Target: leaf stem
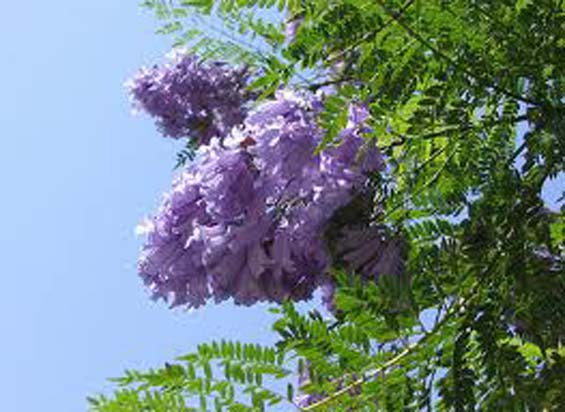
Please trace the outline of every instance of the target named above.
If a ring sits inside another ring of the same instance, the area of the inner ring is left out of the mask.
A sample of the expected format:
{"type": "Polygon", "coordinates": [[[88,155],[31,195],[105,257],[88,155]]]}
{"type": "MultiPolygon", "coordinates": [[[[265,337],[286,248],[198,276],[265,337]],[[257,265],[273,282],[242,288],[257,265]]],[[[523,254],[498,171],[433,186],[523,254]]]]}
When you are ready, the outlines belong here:
{"type": "Polygon", "coordinates": [[[458,303],[451,306],[442,320],[436,324],[432,330],[424,335],[419,341],[409,345],[403,350],[380,366],[370,371],[357,380],[315,403],[301,409],[304,412],[312,411],[333,401],[354,389],[364,384],[403,360],[411,354],[416,351],[428,340],[439,331],[464,304],[465,300],[461,299],[458,303]]]}
{"type": "Polygon", "coordinates": [[[496,91],[514,99],[535,106],[543,106],[540,102],[504,89],[487,79],[472,72],[468,69],[464,67],[452,58],[437,48],[429,41],[415,31],[394,12],[384,4],[383,0],[375,0],[388,15],[400,25],[409,35],[417,40],[435,54],[450,63],[452,66],[461,71],[468,76],[491,87],[496,91]]]}

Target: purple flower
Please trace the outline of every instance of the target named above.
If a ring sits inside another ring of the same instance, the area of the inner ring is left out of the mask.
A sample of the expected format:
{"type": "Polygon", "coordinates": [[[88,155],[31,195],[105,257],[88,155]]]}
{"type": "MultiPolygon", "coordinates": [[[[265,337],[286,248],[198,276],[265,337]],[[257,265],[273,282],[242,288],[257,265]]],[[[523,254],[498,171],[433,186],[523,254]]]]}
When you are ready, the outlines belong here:
{"type": "Polygon", "coordinates": [[[346,263],[347,267],[351,270],[362,275],[365,279],[374,280],[380,275],[402,276],[404,272],[404,268],[402,256],[402,241],[398,238],[392,238],[386,235],[383,229],[377,226],[366,226],[356,227],[350,226],[342,229],[342,236],[337,243],[336,253],[339,258],[346,263]]]}
{"type": "Polygon", "coordinates": [[[190,137],[200,144],[207,144],[212,137],[223,138],[231,131],[232,127],[242,122],[246,115],[245,104],[248,97],[245,87],[247,76],[246,69],[233,69],[222,63],[216,62],[205,63],[181,51],[176,51],[171,56],[169,62],[162,66],[141,69],[126,85],[135,109],[143,111],[155,118],[159,129],[164,136],[175,138],[190,137]]]}
{"type": "Polygon", "coordinates": [[[241,126],[233,130],[230,136],[222,142],[218,138],[198,148],[196,160],[179,175],[157,214],[145,226],[147,240],[140,257],[139,268],[141,275],[156,297],[170,300],[173,305],[199,306],[211,298],[218,302],[232,297],[237,304],[249,305],[261,301],[281,302],[286,299],[300,300],[309,298],[317,287],[328,283],[327,269],[333,260],[326,246],[324,233],[336,210],[348,204],[365,183],[368,172],[382,168],[382,159],[377,149],[361,135],[366,129],[363,109],[355,105],[350,108],[350,123],[340,135],[340,143],[316,155],[314,151],[323,138],[323,131],[318,127],[317,118],[323,103],[312,94],[302,94],[286,90],[277,93],[274,100],[261,104],[249,114],[241,126]]]}

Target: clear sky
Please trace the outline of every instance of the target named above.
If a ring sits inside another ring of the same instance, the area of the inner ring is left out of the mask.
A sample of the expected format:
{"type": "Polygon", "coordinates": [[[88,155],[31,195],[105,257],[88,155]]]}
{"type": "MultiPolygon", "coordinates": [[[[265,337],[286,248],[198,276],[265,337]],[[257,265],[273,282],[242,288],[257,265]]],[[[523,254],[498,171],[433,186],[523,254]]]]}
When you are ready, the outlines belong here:
{"type": "Polygon", "coordinates": [[[169,49],[170,40],[154,34],[156,25],[152,15],[137,8],[137,1],[30,0],[3,2],[0,14],[1,79],[0,120],[1,134],[0,157],[1,216],[0,253],[2,260],[2,296],[0,300],[0,410],[14,412],[77,412],[86,410],[85,396],[105,388],[105,378],[119,375],[124,368],[154,366],[188,351],[199,342],[224,336],[244,340],[271,341],[273,335],[268,333],[271,317],[263,308],[236,308],[231,305],[209,306],[196,312],[170,311],[165,305],[151,302],[136,275],[135,266],[139,244],[133,230],[139,219],[157,206],[163,191],[169,188],[177,148],[158,135],[149,119],[131,116],[122,84],[142,64],[151,64],[169,49]]]}
{"type": "Polygon", "coordinates": [[[0,409],[12,412],[77,412],[86,410],[85,396],[106,388],[105,378],[118,375],[126,368],[154,366],[192,349],[199,342],[221,337],[268,342],[274,337],[268,332],[271,318],[261,306],[250,309],[214,304],[192,313],[168,310],[164,304],[151,303],[136,276],[135,265],[139,244],[133,229],[141,217],[156,208],[162,192],[170,186],[175,149],[172,143],[159,137],[149,119],[131,117],[122,84],[142,63],[151,64],[168,50],[169,39],[154,35],[155,22],[152,16],[139,10],[135,1],[28,0],[4,2],[0,14],[1,88],[0,111],[1,142],[0,151],[1,218],[0,253],[2,260],[2,296],[0,300],[0,409]]]}

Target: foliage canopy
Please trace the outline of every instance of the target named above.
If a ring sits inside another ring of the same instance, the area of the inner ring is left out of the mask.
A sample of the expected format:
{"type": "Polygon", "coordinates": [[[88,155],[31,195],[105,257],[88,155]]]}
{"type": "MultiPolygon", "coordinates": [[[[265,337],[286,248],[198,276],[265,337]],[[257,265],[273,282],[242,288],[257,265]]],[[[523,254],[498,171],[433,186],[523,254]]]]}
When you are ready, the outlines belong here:
{"type": "Polygon", "coordinates": [[[336,267],[334,272],[339,284],[335,315],[327,318],[317,311],[302,314],[289,302],[273,310],[280,316],[273,328],[281,338],[274,349],[237,342],[212,342],[172,364],[144,373],[131,371],[117,381],[120,387],[113,396],[90,398],[92,410],[100,412],[145,411],[260,411],[271,410],[336,411],[565,411],[565,247],[564,197],[549,208],[541,196],[544,185],[565,171],[565,4],[556,0],[404,0],[194,0],[166,1],[150,0],[143,2],[164,22],[160,32],[174,35],[176,45],[184,45],[201,56],[248,63],[258,73],[252,87],[260,98],[268,97],[283,84],[315,90],[330,84],[336,89],[320,120],[327,133],[323,144],[331,144],[347,120],[346,101],[369,102],[373,138],[387,157],[387,170],[375,178],[381,207],[371,217],[405,240],[407,274],[403,279],[383,275],[377,283],[366,283],[336,267]],[[295,38],[285,42],[284,25],[289,20],[300,20],[295,38]],[[297,364],[303,379],[298,386],[292,377],[297,364]],[[312,402],[298,405],[299,392],[312,402]],[[288,384],[287,394],[280,393],[280,380],[288,384]]]}

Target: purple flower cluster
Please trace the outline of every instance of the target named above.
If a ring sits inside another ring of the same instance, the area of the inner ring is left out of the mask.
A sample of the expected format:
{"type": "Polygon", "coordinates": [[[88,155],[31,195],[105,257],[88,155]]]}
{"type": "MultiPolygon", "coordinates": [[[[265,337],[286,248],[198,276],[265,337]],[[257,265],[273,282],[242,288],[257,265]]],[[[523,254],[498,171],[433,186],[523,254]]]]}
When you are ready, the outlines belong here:
{"type": "MultiPolygon", "coordinates": [[[[339,229],[339,235],[335,242],[334,258],[349,271],[360,275],[363,281],[376,281],[380,275],[392,276],[400,278],[405,275],[405,269],[403,256],[404,246],[401,238],[388,236],[383,227],[362,225],[347,225],[339,229]]],[[[335,285],[332,281],[322,285],[322,300],[327,309],[335,311],[335,285]]]]}
{"type": "Polygon", "coordinates": [[[141,226],[147,237],[139,262],[139,272],[156,298],[163,298],[175,305],[198,307],[211,298],[218,302],[232,297],[237,304],[249,305],[259,301],[301,300],[310,297],[317,287],[327,282],[327,270],[331,260],[324,239],[324,231],[336,210],[346,205],[366,182],[368,172],[382,168],[382,158],[377,148],[362,136],[366,130],[367,110],[361,106],[351,105],[348,126],[339,134],[339,143],[316,154],[315,150],[325,134],[317,124],[317,117],[323,108],[322,101],[313,95],[285,90],[277,92],[275,99],[261,104],[224,140],[216,139],[198,149],[196,159],[177,178],[157,214],[141,226]]]}
{"type": "Polygon", "coordinates": [[[362,227],[345,227],[342,231],[342,236],[337,244],[336,252],[351,270],[361,275],[365,279],[370,279],[374,281],[375,275],[383,274],[395,276],[400,276],[404,274],[404,269],[402,255],[402,240],[399,238],[389,238],[379,226],[369,227],[360,226],[362,227]]]}
{"type": "Polygon", "coordinates": [[[206,144],[214,137],[224,138],[231,131],[232,127],[242,122],[246,116],[245,104],[248,97],[245,88],[247,77],[246,68],[234,69],[221,62],[202,62],[196,57],[177,50],[171,55],[168,64],[141,69],[126,85],[135,109],[144,111],[156,119],[158,127],[164,136],[175,138],[190,137],[200,144],[206,144]]]}

